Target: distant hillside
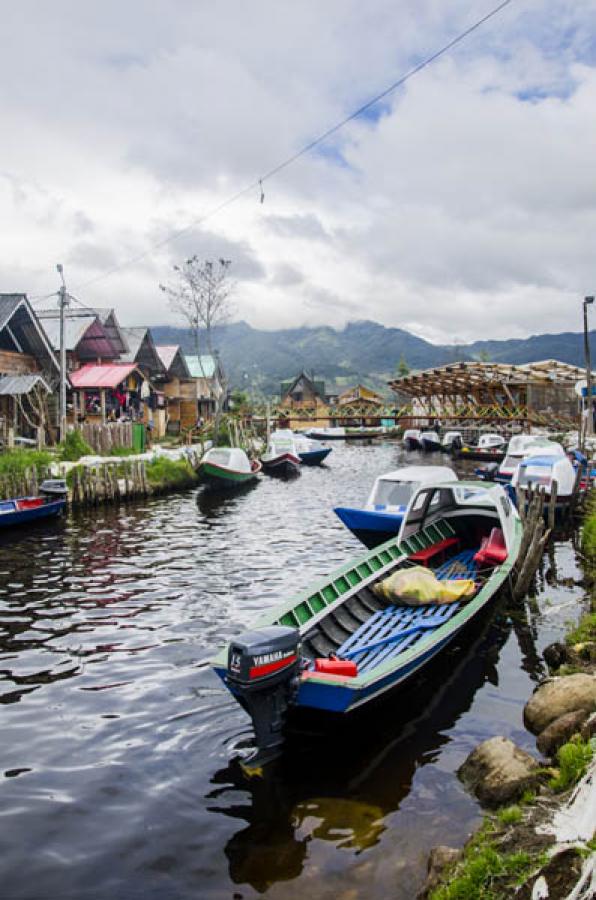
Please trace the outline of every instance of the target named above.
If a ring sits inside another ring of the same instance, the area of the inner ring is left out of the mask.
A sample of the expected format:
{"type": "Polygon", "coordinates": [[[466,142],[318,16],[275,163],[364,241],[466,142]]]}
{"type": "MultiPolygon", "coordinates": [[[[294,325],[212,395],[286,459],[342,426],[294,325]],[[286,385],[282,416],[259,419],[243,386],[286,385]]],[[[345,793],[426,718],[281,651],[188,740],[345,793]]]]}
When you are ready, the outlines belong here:
{"type": "MultiPolygon", "coordinates": [[[[244,322],[234,323],[215,330],[214,341],[234,387],[245,386],[254,392],[272,395],[278,393],[280,381],[296,374],[303,368],[326,380],[329,389],[346,387],[359,381],[387,392],[386,380],[395,374],[400,359],[404,359],[411,369],[424,369],[464,359],[485,358],[495,362],[522,363],[551,358],[583,366],[583,335],[571,333],[555,335],[537,335],[530,338],[498,341],[482,341],[460,346],[434,345],[401,329],[391,328],[369,321],[349,323],[342,331],[327,326],[267,331],[256,329],[244,322]]],[[[186,352],[193,352],[192,337],[187,329],[168,326],[151,326],[157,343],[181,345],[186,352]]],[[[596,332],[591,332],[592,358],[596,361],[596,332]]]]}

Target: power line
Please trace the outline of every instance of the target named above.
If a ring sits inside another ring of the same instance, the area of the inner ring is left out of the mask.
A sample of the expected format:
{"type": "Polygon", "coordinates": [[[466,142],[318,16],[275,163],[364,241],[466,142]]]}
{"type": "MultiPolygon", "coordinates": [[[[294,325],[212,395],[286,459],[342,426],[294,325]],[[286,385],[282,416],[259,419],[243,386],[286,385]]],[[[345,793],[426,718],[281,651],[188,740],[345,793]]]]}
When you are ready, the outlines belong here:
{"type": "Polygon", "coordinates": [[[289,157],[203,215],[191,221],[187,226],[172,232],[165,238],[149,247],[144,251],[128,259],[84,283],[80,288],[86,288],[145,258],[152,253],[182,236],[213,217],[248,193],[260,188],[260,203],[264,201],[263,183],[278,174],[381,101],[423,70],[456,46],[511,4],[514,0],[501,0],[503,1],[438,50],[413,67],[378,94],[340,121],[335,124],[289,157]]]}

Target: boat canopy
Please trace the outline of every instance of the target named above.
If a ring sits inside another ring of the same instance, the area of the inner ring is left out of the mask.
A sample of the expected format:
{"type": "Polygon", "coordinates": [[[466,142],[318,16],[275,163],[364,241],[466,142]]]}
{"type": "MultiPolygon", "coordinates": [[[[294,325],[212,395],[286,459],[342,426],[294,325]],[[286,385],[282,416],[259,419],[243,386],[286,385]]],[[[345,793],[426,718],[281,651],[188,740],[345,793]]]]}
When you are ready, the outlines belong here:
{"type": "Polygon", "coordinates": [[[504,446],[506,442],[504,438],[500,435],[491,433],[492,434],[484,434],[480,436],[478,443],[478,449],[487,449],[496,448],[504,446]]]}
{"type": "Polygon", "coordinates": [[[251,471],[251,465],[249,460],[245,451],[239,448],[217,447],[207,451],[202,460],[203,462],[207,462],[224,468],[247,473],[251,471]]]}
{"type": "Polygon", "coordinates": [[[521,461],[512,478],[512,485],[526,488],[543,487],[547,493],[551,493],[553,481],[557,481],[557,496],[568,496],[572,494],[574,487],[576,474],[573,465],[566,456],[546,456],[528,456],[521,461]]]}
{"type": "Polygon", "coordinates": [[[457,480],[457,474],[447,466],[408,466],[384,474],[376,479],[365,509],[373,510],[382,507],[406,507],[413,492],[421,485],[431,482],[447,482],[457,480]]]}
{"type": "Polygon", "coordinates": [[[404,431],[403,438],[404,440],[408,438],[419,440],[421,435],[420,429],[408,429],[404,431]]]}
{"type": "Polygon", "coordinates": [[[399,542],[416,533],[439,519],[459,518],[463,515],[486,517],[497,520],[503,533],[508,553],[513,546],[515,534],[515,523],[519,516],[505,490],[499,485],[489,485],[484,482],[457,482],[449,483],[433,483],[424,485],[413,494],[405,514],[398,536],[399,542]]]}
{"type": "Polygon", "coordinates": [[[462,436],[461,432],[457,431],[447,431],[444,435],[442,441],[442,446],[450,446],[453,442],[457,440],[462,441],[462,436]]]}
{"type": "Polygon", "coordinates": [[[433,442],[440,443],[440,439],[438,433],[435,431],[424,431],[420,433],[420,439],[426,439],[433,442]]]}

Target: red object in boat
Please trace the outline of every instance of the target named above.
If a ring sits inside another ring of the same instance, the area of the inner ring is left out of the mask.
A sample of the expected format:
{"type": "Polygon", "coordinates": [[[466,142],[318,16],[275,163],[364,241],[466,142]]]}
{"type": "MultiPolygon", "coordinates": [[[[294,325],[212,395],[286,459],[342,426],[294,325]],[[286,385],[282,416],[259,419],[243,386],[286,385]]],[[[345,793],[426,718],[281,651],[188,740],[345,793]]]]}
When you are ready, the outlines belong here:
{"type": "Polygon", "coordinates": [[[16,501],[17,510],[24,510],[33,509],[43,505],[44,503],[43,498],[21,498],[16,501]]]}
{"type": "Polygon", "coordinates": [[[314,668],[315,672],[343,676],[353,677],[357,676],[358,672],[356,663],[350,660],[343,660],[335,658],[317,658],[314,662],[314,668]]]}
{"type": "Polygon", "coordinates": [[[474,556],[474,562],[481,564],[486,564],[493,565],[503,563],[507,558],[508,554],[502,530],[498,528],[493,528],[488,538],[484,538],[481,544],[480,550],[474,556]]]}

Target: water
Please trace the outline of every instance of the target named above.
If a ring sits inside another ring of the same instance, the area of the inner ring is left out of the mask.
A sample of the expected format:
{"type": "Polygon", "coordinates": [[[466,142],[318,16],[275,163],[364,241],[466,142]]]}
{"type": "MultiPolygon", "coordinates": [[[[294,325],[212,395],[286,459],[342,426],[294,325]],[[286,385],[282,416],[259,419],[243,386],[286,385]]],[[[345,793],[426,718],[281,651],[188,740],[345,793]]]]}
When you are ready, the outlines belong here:
{"type": "Polygon", "coordinates": [[[479,819],[479,808],[453,774],[479,740],[504,733],[532,752],[535,740],[522,728],[522,707],[543,672],[540,653],[578,615],[583,597],[574,549],[569,542],[557,544],[544,565],[536,598],[514,608],[498,605],[466,647],[449,655],[440,672],[414,693],[387,704],[373,724],[358,735],[339,733],[296,749],[264,780],[244,781],[236,758],[251,742],[250,722],[209,670],[210,655],[265,608],[363,550],[331,512],[331,506],[364,502],[374,476],[405,462],[395,444],[351,446],[338,443],[324,468],[307,469],[290,483],[266,478],[241,495],[219,500],[194,492],[91,512],[27,533],[0,538],[0,895],[2,900],[152,898],[339,898],[413,898],[423,880],[427,851],[437,843],[461,844],[479,819]]]}

